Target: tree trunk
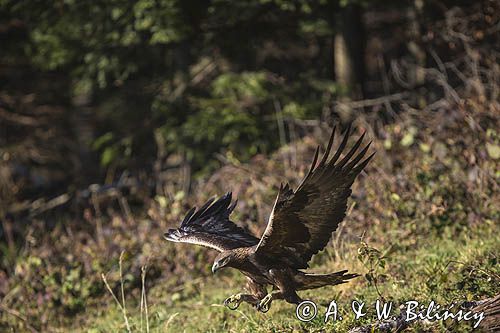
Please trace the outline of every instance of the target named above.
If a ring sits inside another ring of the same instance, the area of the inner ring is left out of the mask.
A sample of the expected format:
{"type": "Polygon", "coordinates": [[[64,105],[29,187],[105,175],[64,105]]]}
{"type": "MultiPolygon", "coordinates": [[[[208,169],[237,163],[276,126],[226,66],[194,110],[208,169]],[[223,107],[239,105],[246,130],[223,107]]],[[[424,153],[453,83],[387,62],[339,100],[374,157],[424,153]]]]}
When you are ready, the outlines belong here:
{"type": "Polygon", "coordinates": [[[72,105],[71,126],[75,140],[78,145],[78,160],[75,166],[76,183],[80,186],[86,186],[95,180],[96,172],[98,169],[97,162],[91,148],[92,144],[95,139],[95,134],[94,127],[92,122],[93,114],[92,110],[89,106],[92,99],[92,93],[90,92],[82,92],[74,94],[72,98],[72,105]]]}
{"type": "Polygon", "coordinates": [[[335,77],[337,82],[345,92],[341,94],[345,97],[343,98],[350,100],[363,98],[363,85],[365,70],[364,58],[365,50],[365,35],[362,16],[362,9],[360,5],[356,4],[349,4],[341,9],[335,19],[336,23],[336,33],[334,39],[334,59],[335,77]]]}
{"type": "Polygon", "coordinates": [[[425,52],[421,46],[422,36],[422,28],[420,22],[420,20],[423,14],[423,7],[424,5],[423,0],[414,0],[411,6],[408,7],[407,15],[409,23],[409,40],[407,46],[414,59],[416,64],[410,73],[410,83],[414,86],[419,86],[423,84],[425,80],[425,73],[424,69],[426,61],[426,56],[425,52]]]}

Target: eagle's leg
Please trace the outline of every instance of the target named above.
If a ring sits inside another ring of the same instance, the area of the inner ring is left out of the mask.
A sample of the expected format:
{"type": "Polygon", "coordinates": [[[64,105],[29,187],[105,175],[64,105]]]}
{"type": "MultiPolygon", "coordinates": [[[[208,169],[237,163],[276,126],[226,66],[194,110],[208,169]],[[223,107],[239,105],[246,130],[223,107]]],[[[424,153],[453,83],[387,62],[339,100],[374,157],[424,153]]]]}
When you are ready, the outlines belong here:
{"type": "Polygon", "coordinates": [[[239,307],[242,302],[246,302],[251,304],[256,307],[261,299],[266,296],[267,292],[265,285],[260,284],[256,282],[251,278],[247,278],[247,283],[245,289],[249,294],[240,293],[231,296],[224,301],[224,305],[233,310],[239,307]]]}
{"type": "Polygon", "coordinates": [[[224,301],[224,305],[230,309],[232,310],[236,310],[242,302],[246,302],[255,305],[259,300],[258,298],[252,295],[248,294],[239,293],[229,297],[224,301]]]}
{"type": "Polygon", "coordinates": [[[270,308],[271,302],[277,299],[284,299],[288,302],[298,304],[302,302],[300,298],[296,293],[294,284],[288,273],[282,270],[272,269],[268,271],[274,281],[274,285],[277,290],[274,290],[268,295],[261,300],[257,306],[257,309],[263,312],[267,312],[270,308]]]}
{"type": "Polygon", "coordinates": [[[293,303],[298,304],[302,302],[302,299],[297,295],[296,290],[296,286],[293,278],[289,272],[284,270],[272,269],[269,271],[274,280],[274,284],[281,292],[283,300],[284,299],[289,303],[293,303]]]}
{"type": "Polygon", "coordinates": [[[258,310],[262,312],[266,312],[269,311],[271,304],[273,300],[285,299],[287,302],[291,303],[300,304],[303,300],[294,292],[288,294],[284,294],[283,291],[279,290],[273,290],[270,294],[266,295],[256,306],[258,310]]]}
{"type": "Polygon", "coordinates": [[[295,290],[291,290],[284,293],[283,291],[283,298],[289,303],[299,304],[303,301],[298,295],[295,290]]]}
{"type": "Polygon", "coordinates": [[[283,299],[283,295],[281,291],[279,290],[274,290],[263,298],[260,301],[256,306],[256,308],[260,311],[265,313],[265,312],[269,311],[271,304],[273,300],[282,299],[283,299]]]}

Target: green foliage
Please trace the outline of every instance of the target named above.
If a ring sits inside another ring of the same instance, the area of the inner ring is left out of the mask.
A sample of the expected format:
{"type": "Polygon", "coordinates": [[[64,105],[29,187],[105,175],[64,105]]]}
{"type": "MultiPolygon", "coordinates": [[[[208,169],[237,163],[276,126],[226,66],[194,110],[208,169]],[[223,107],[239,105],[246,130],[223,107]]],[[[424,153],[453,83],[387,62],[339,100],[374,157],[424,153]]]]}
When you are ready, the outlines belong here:
{"type": "Polygon", "coordinates": [[[269,92],[265,85],[266,83],[266,74],[263,72],[244,72],[240,74],[232,73],[223,74],[217,77],[212,84],[212,93],[214,97],[227,99],[229,103],[236,103],[250,99],[256,102],[262,101],[269,97],[269,92]]]}
{"type": "MultiPolygon", "coordinates": [[[[94,283],[91,279],[86,278],[83,268],[79,263],[72,263],[66,266],[49,266],[46,261],[42,258],[34,256],[29,256],[22,260],[17,261],[15,268],[16,279],[20,280],[31,281],[31,283],[22,285],[23,290],[21,298],[19,301],[27,303],[33,301],[23,295],[31,295],[38,302],[43,300],[44,305],[49,309],[58,309],[69,315],[77,313],[84,309],[88,299],[102,292],[104,288],[99,284],[94,283]]],[[[94,269],[101,269],[97,265],[94,269]]]]}
{"type": "Polygon", "coordinates": [[[358,259],[368,271],[364,276],[370,286],[374,287],[377,291],[378,295],[383,299],[383,295],[380,294],[378,287],[378,283],[382,281],[386,277],[383,273],[386,267],[386,258],[390,253],[390,248],[383,254],[375,248],[370,246],[366,243],[362,241],[358,250],[358,259]]]}
{"type": "Polygon", "coordinates": [[[237,2],[222,0],[214,1],[140,0],[133,3],[86,1],[61,1],[46,3],[5,0],[0,5],[1,12],[26,24],[26,38],[13,40],[9,45],[18,51],[2,54],[2,58],[26,62],[37,71],[57,73],[70,83],[64,96],[90,96],[97,121],[96,142],[109,135],[114,136],[104,144],[94,144],[93,148],[99,155],[103,169],[111,166],[120,168],[145,156],[142,149],[155,149],[151,133],[158,129],[167,142],[168,154],[186,152],[195,170],[216,166],[212,153],[229,150],[239,158],[246,160],[257,153],[277,149],[276,101],[280,103],[283,115],[299,119],[317,117],[336,91],[330,72],[320,63],[331,63],[330,55],[311,51],[310,65],[296,67],[294,57],[285,60],[280,54],[289,53],[288,46],[315,38],[327,42],[332,34],[329,3],[309,1],[261,1],[237,2]],[[253,45],[268,43],[268,30],[283,35],[280,43],[275,45],[276,55],[253,45]],[[270,14],[272,19],[261,15],[263,11],[270,14]]]}

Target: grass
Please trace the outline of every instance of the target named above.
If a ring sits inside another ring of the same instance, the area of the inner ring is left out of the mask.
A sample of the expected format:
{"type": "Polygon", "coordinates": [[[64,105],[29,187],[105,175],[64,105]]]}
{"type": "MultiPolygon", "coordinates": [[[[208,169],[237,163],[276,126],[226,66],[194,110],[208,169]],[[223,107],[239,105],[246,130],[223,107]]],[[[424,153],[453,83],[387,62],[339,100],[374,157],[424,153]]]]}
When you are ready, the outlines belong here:
{"type": "MultiPolygon", "coordinates": [[[[498,225],[490,221],[479,228],[455,238],[446,236],[447,231],[429,238],[415,237],[416,245],[408,247],[408,238],[394,238],[389,252],[381,259],[386,262],[373,273],[377,281],[371,283],[363,276],[350,283],[340,286],[302,292],[301,297],[318,303],[318,317],[309,323],[302,323],[295,316],[296,306],[282,302],[274,302],[270,311],[266,314],[259,313],[247,305],[241,305],[238,310],[232,311],[221,305],[224,299],[233,293],[239,292],[244,282],[239,273],[228,270],[209,278],[197,279],[172,292],[167,285],[159,283],[147,291],[152,301],[149,306],[149,332],[240,332],[327,331],[344,332],[363,323],[374,321],[373,303],[382,298],[398,305],[410,300],[428,303],[433,300],[441,304],[449,304],[493,295],[500,292],[499,283],[500,270],[497,262],[500,243],[496,233],[498,225]],[[323,322],[328,303],[334,299],[338,303],[343,320],[323,322]],[[367,317],[355,322],[350,306],[352,299],[365,302],[368,313],[367,317]]],[[[129,308],[128,321],[124,321],[122,306],[114,306],[111,301],[108,307],[88,312],[78,322],[81,332],[108,332],[120,328],[125,330],[129,321],[132,331],[146,332],[146,328],[140,329],[143,315],[136,299],[129,308]]],[[[344,252],[338,261],[328,256],[328,252],[324,252],[319,256],[327,257],[320,266],[312,268],[316,271],[330,272],[343,268],[366,274],[370,271],[370,266],[358,259],[360,244],[344,244],[344,252]]],[[[439,323],[417,324],[411,327],[409,331],[418,331],[422,330],[441,331],[454,324],[450,322],[439,323]]],[[[463,322],[453,327],[454,331],[469,332],[470,326],[463,322]]]]}

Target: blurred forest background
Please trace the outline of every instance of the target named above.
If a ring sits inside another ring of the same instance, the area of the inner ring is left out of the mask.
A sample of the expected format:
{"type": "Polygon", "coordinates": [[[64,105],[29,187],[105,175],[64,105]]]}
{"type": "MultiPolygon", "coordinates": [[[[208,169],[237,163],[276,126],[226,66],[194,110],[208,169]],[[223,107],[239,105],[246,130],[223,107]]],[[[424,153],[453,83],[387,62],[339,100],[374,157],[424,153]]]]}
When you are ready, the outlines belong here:
{"type": "MultiPolygon", "coordinates": [[[[188,207],[230,190],[240,199],[235,219],[258,235],[263,229],[279,183],[288,179],[295,186],[309,164],[316,144],[325,142],[331,125],[353,123],[359,132],[367,131],[378,153],[355,187],[350,214],[332,249],[319,256],[318,268],[347,268],[365,274],[343,297],[434,297],[443,301],[476,301],[499,293],[498,249],[500,133],[500,1],[409,0],[405,1],[344,0],[302,0],[202,1],[190,0],[86,1],[60,0],[47,2],[0,0],[0,329],[38,331],[91,326],[96,331],[143,328],[143,305],[124,323],[100,276],[106,272],[111,289],[118,293],[121,279],[132,305],[143,300],[142,293],[149,293],[151,325],[161,331],[168,326],[192,331],[185,309],[211,308],[197,320],[207,326],[201,330],[309,330],[295,319],[287,306],[278,307],[273,318],[289,318],[268,322],[254,313],[251,321],[236,322],[237,316],[208,306],[223,300],[228,292],[220,282],[211,287],[224,293],[203,294],[213,253],[191,247],[175,247],[162,240],[163,231],[179,222],[188,207]],[[126,251],[121,261],[126,274],[117,279],[117,264],[121,251],[126,251]],[[146,283],[140,276],[147,271],[146,283]]],[[[337,330],[353,328],[354,322],[344,322],[337,330]]],[[[238,291],[238,285],[225,278],[223,283],[238,291]]]]}

